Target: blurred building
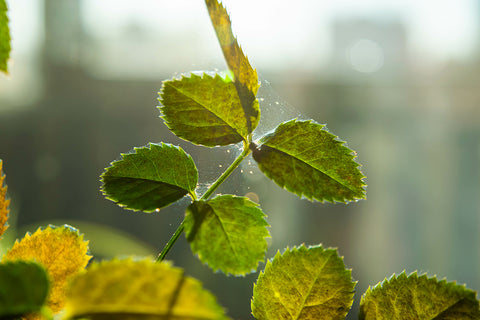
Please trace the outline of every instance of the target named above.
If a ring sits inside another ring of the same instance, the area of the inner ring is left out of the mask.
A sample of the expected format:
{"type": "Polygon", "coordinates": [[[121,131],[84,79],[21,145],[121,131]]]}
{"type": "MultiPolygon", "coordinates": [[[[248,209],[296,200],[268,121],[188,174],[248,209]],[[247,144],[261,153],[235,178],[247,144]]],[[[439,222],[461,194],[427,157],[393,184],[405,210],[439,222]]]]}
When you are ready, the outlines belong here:
{"type": "MultiPolygon", "coordinates": [[[[394,18],[362,16],[353,18],[334,18],[330,26],[331,46],[329,63],[315,65],[314,70],[289,68],[287,58],[279,69],[254,64],[261,74],[260,100],[263,118],[258,132],[263,134],[282,121],[298,116],[323,123],[358,153],[358,159],[366,176],[368,200],[346,205],[310,203],[282,190],[260,173],[250,158],[219,192],[257,196],[271,226],[272,240],[268,257],[272,257],[276,250],[302,243],[337,247],[358,281],[356,301],[365,289],[395,272],[419,270],[464,283],[477,291],[480,287],[479,219],[480,215],[480,78],[480,43],[472,59],[430,64],[430,57],[418,55],[411,48],[406,21],[394,18]]],[[[14,63],[11,79],[0,79],[0,157],[3,161],[12,202],[12,223],[20,230],[52,221],[79,221],[112,227],[136,238],[152,254],[161,249],[182,220],[186,201],[151,215],[133,213],[121,209],[101,195],[99,176],[108,164],[136,146],[162,141],[181,145],[196,160],[202,185],[212,182],[235,157],[236,148],[201,148],[184,142],[173,136],[159,118],[157,95],[162,81],[181,71],[225,69],[221,53],[201,1],[181,19],[181,12],[163,3],[150,3],[154,8],[137,8],[139,15],[124,15],[119,8],[109,11],[107,4],[97,18],[86,1],[37,1],[39,18],[35,20],[36,46],[26,48],[14,63]],[[158,10],[157,20],[141,16],[142,10],[158,10]],[[101,20],[102,14],[117,18],[101,20]]],[[[201,278],[236,318],[249,318],[250,299],[255,274],[239,279],[213,273],[192,255],[183,237],[168,257],[190,274],[201,278]]],[[[318,50],[314,42],[297,49],[310,55],[318,50]]],[[[316,24],[311,31],[314,36],[320,34],[316,24]]],[[[116,248],[112,252],[135,253],[116,248]]]]}

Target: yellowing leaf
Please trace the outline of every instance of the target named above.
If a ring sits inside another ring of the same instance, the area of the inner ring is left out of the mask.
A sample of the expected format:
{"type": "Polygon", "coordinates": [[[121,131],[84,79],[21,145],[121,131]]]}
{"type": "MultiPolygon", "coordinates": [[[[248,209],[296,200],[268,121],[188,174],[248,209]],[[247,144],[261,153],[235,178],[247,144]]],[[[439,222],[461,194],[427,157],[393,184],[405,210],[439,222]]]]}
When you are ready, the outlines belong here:
{"type": "Polygon", "coordinates": [[[350,308],[353,301],[353,291],[355,284],[352,280],[350,270],[346,269],[342,259],[335,249],[324,249],[320,246],[306,248],[303,244],[300,248],[287,249],[284,254],[277,253],[272,261],[268,261],[264,272],[261,273],[254,288],[252,303],[252,313],[256,319],[263,320],[294,319],[298,320],[307,319],[344,319],[350,308]]]}
{"type": "Polygon", "coordinates": [[[32,260],[39,263],[45,267],[52,282],[51,289],[48,300],[48,305],[53,312],[58,312],[63,308],[64,304],[65,286],[70,277],[85,268],[90,258],[88,254],[88,242],[83,240],[83,236],[75,229],[66,225],[61,227],[57,227],[49,226],[43,230],[39,228],[36,232],[31,235],[27,233],[25,237],[20,241],[17,240],[13,246],[3,258],[2,262],[16,260],[32,260]]]}
{"type": "Polygon", "coordinates": [[[9,208],[10,201],[6,196],[7,190],[7,186],[3,186],[4,184],[5,175],[3,175],[2,170],[2,165],[3,163],[1,159],[0,161],[0,239],[2,238],[1,237],[8,227],[7,220],[8,220],[9,208]]]}
{"type": "Polygon", "coordinates": [[[362,297],[360,305],[360,319],[373,319],[380,320],[384,319],[395,320],[413,319],[420,320],[440,319],[444,320],[449,319],[480,319],[479,303],[475,292],[453,282],[448,283],[444,280],[438,281],[435,277],[429,278],[425,275],[418,276],[416,272],[408,276],[404,272],[397,276],[395,274],[389,279],[377,284],[374,288],[370,287],[362,297]]]}
{"type": "Polygon", "coordinates": [[[249,132],[253,131],[258,123],[260,112],[258,104],[254,104],[255,99],[259,86],[257,72],[252,68],[247,58],[240,47],[232,31],[230,18],[226,10],[221,3],[216,0],[205,0],[211,20],[215,30],[229,69],[233,72],[235,85],[247,118],[249,132]]]}
{"type": "Polygon", "coordinates": [[[74,278],[67,289],[66,319],[76,319],[84,317],[91,319],[159,319],[192,320],[227,319],[222,308],[218,305],[214,296],[203,288],[198,280],[185,276],[183,270],[176,268],[165,262],[157,263],[150,260],[135,261],[129,260],[116,260],[97,263],[93,263],[86,272],[74,278]]]}

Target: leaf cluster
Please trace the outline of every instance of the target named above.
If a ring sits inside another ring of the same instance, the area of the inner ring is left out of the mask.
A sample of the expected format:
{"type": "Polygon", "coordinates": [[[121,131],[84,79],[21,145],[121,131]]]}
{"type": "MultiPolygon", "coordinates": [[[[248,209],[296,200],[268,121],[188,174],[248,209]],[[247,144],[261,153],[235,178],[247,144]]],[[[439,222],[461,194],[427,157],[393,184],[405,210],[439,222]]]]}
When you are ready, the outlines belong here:
{"type": "Polygon", "coordinates": [[[229,70],[227,75],[194,74],[164,81],[159,94],[161,117],[169,129],[177,136],[194,144],[207,147],[224,146],[240,143],[244,146],[241,154],[212,185],[204,194],[197,194],[198,170],[191,156],[179,147],[164,143],[157,144],[151,143],[145,147],[135,148],[132,153],[122,154],[122,159],[112,162],[101,176],[103,192],[107,198],[127,209],[149,213],[155,212],[188,195],[192,200],[185,213],[185,219],[169,245],[162,252],[158,260],[163,259],[180,234],[184,232],[194,254],[213,269],[229,274],[242,275],[256,270],[258,263],[264,260],[269,234],[266,216],[258,205],[247,199],[233,195],[214,195],[215,190],[240,164],[251,153],[261,171],[282,188],[310,201],[349,202],[365,198],[365,184],[354,152],[322,125],[311,120],[303,121],[295,119],[279,124],[274,131],[254,142],[253,133],[260,120],[260,105],[256,96],[260,85],[257,74],[244,54],[231,29],[231,22],[227,12],[221,3],[215,0],[206,0],[206,5],[229,70]]]}

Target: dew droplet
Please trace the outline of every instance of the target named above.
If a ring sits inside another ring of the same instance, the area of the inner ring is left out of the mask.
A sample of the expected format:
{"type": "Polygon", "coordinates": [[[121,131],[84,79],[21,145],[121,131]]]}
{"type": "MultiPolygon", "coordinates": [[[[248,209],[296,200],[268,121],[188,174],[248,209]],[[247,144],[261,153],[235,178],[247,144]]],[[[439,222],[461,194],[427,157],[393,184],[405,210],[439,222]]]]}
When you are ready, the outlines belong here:
{"type": "Polygon", "coordinates": [[[156,212],[160,212],[160,208],[156,208],[155,210],[156,212]]]}
{"type": "Polygon", "coordinates": [[[240,172],[243,173],[244,171],[245,170],[241,169],[240,172]]]}
{"type": "Polygon", "coordinates": [[[251,174],[253,174],[253,171],[251,170],[248,172],[251,174]]]}
{"type": "Polygon", "coordinates": [[[219,167],[220,168],[224,167],[220,164],[219,167]]]}

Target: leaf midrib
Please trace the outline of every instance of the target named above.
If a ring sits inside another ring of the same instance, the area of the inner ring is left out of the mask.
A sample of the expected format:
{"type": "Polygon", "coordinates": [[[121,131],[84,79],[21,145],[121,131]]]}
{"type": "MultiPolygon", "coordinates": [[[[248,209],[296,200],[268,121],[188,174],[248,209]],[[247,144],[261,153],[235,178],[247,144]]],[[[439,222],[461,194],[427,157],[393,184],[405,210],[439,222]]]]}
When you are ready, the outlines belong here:
{"type": "Polygon", "coordinates": [[[265,145],[275,150],[275,151],[283,153],[290,157],[291,157],[307,165],[313,169],[318,171],[336,182],[346,188],[353,192],[356,196],[359,192],[354,186],[350,186],[344,182],[339,180],[338,178],[334,177],[326,172],[325,172],[320,169],[315,167],[310,163],[303,160],[293,155],[286,151],[280,149],[276,147],[272,146],[267,143],[263,143],[265,145]]]}
{"type": "Polygon", "coordinates": [[[239,262],[241,261],[239,258],[238,254],[229,236],[227,231],[225,229],[222,220],[217,213],[215,208],[210,205],[210,207],[214,210],[212,210],[216,219],[218,220],[221,228],[227,239],[228,243],[232,250],[236,260],[239,262]]]}
{"type": "Polygon", "coordinates": [[[302,310],[304,309],[305,303],[307,299],[310,295],[312,290],[320,275],[326,265],[329,261],[333,255],[333,253],[331,253],[326,260],[322,266],[317,273],[314,279],[311,283],[311,285],[309,289],[307,294],[304,297],[303,301],[295,319],[296,320],[298,320],[302,310]]]}

